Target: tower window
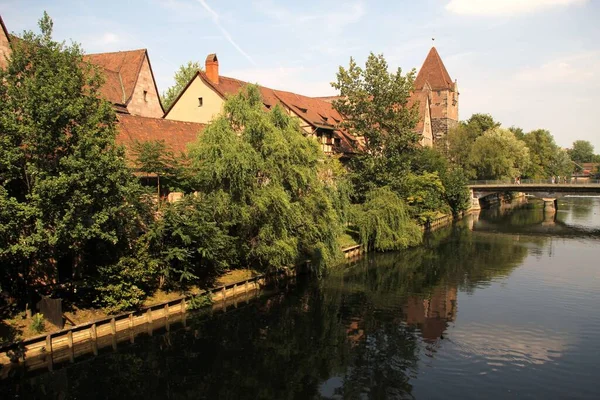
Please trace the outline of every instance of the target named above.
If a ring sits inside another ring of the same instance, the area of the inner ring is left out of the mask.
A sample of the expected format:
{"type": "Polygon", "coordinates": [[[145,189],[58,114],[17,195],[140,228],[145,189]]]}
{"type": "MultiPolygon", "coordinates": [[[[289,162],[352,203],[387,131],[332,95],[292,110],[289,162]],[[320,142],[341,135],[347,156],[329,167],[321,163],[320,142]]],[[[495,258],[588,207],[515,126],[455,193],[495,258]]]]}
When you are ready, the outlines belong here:
{"type": "Polygon", "coordinates": [[[143,98],[146,103],[148,101],[147,98],[148,91],[146,90],[144,90],[143,93],[143,98]]]}
{"type": "Polygon", "coordinates": [[[198,106],[201,107],[203,106],[203,97],[199,97],[198,100],[198,106]]]}

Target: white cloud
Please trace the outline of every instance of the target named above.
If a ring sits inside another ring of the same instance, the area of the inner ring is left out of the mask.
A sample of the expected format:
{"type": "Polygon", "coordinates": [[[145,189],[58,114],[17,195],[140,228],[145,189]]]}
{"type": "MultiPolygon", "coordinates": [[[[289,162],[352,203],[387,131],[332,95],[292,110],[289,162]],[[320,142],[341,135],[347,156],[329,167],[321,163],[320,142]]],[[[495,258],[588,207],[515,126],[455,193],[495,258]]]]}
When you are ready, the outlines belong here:
{"type": "Polygon", "coordinates": [[[514,77],[519,81],[528,84],[534,83],[563,84],[572,85],[578,83],[583,83],[596,84],[595,79],[599,78],[600,62],[600,51],[587,52],[579,53],[553,60],[540,66],[526,68],[518,72],[514,77]]]}
{"type": "Polygon", "coordinates": [[[115,44],[119,42],[120,42],[120,38],[117,34],[110,32],[106,32],[101,38],[98,42],[102,45],[106,45],[115,44]]]}
{"type": "Polygon", "coordinates": [[[532,13],[549,9],[583,4],[588,2],[588,0],[451,0],[446,6],[446,10],[456,14],[464,15],[489,16],[508,16],[522,14],[532,13]]]}

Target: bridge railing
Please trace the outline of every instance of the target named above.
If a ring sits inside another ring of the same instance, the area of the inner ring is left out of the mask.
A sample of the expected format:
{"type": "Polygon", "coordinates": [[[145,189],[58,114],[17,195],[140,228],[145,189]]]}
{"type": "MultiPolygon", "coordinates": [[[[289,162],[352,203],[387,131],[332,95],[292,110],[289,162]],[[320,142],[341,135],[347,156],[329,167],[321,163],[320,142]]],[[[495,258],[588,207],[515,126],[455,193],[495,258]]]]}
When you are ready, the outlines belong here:
{"type": "MultiPolygon", "coordinates": [[[[549,179],[521,179],[520,182],[521,185],[530,185],[534,184],[545,185],[551,184],[572,185],[600,185],[600,179],[594,179],[570,178],[565,181],[561,177],[560,181],[554,181],[553,183],[551,178],[549,179]]],[[[513,185],[520,184],[513,180],[507,179],[505,180],[477,180],[469,181],[469,185],[513,185]]]]}

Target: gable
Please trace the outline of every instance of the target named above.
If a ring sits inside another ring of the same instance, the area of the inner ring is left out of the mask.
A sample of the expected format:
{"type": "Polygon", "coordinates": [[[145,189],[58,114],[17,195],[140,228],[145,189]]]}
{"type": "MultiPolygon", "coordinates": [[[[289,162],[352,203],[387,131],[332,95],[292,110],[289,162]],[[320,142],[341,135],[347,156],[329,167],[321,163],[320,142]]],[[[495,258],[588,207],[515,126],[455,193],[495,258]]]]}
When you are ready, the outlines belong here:
{"type": "Polygon", "coordinates": [[[224,101],[223,97],[202,79],[198,73],[192,80],[191,80],[166,113],[164,119],[201,123],[208,123],[214,119],[221,111],[224,101]],[[202,98],[202,105],[200,105],[200,98],[202,98]]]}
{"type": "Polygon", "coordinates": [[[135,83],[131,97],[126,103],[128,112],[134,115],[157,118],[162,118],[164,111],[162,107],[158,91],[147,55],[145,55],[135,83]]]}

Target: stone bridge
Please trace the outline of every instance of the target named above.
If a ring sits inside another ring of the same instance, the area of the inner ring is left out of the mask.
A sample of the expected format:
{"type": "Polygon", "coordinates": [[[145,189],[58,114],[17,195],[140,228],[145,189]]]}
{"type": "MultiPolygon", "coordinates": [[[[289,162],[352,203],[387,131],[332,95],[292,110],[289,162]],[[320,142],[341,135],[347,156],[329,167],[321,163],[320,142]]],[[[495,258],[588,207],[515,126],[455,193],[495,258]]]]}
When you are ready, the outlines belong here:
{"type": "Polygon", "coordinates": [[[544,210],[549,211],[556,211],[558,198],[570,195],[596,195],[600,196],[600,180],[595,180],[583,182],[553,183],[546,181],[529,181],[525,180],[520,183],[513,183],[505,181],[476,181],[470,182],[469,187],[471,192],[472,204],[472,208],[480,208],[479,199],[496,194],[508,192],[522,192],[543,199],[545,203],[544,210]]]}

